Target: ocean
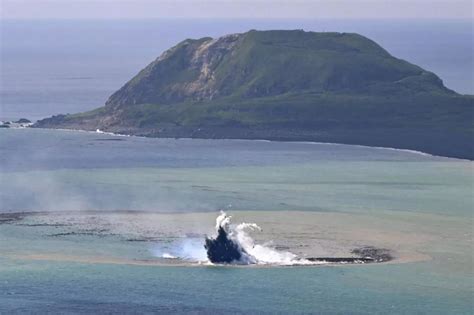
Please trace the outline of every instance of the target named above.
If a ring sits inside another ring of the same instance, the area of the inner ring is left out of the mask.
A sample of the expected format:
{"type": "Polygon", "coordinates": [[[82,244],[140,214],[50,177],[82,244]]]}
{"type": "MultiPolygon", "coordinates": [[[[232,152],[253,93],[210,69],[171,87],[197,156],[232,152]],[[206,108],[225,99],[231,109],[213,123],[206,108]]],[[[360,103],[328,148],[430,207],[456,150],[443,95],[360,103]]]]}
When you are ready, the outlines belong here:
{"type": "Polygon", "coordinates": [[[472,252],[473,162],[426,155],[418,152],[344,145],[234,140],[152,139],[75,131],[28,129],[2,129],[0,133],[0,253],[0,313],[156,313],[237,314],[241,313],[390,314],[471,314],[473,306],[472,252]],[[215,220],[221,208],[234,217],[232,223],[249,222],[258,224],[263,231],[249,231],[254,246],[260,246],[261,265],[253,266],[211,266],[205,263],[204,238],[214,234],[215,220]],[[368,246],[389,249],[395,258],[386,264],[295,266],[285,258],[292,254],[302,257],[348,257],[354,249],[368,246]]]}
{"type": "MultiPolygon", "coordinates": [[[[471,161],[439,157],[412,151],[333,144],[245,140],[153,139],[77,131],[0,128],[0,313],[60,313],[83,314],[97,313],[254,314],[473,314],[473,213],[474,169],[471,161]],[[204,238],[213,235],[219,209],[233,216],[232,223],[257,223],[262,230],[247,231],[254,248],[264,250],[260,264],[249,266],[213,266],[205,261],[204,238]],[[302,266],[279,258],[291,253],[301,258],[352,256],[352,250],[366,247],[389,249],[394,259],[386,263],[302,266]]],[[[102,105],[108,96],[164,50],[187,37],[214,36],[251,29],[302,28],[307,30],[359,32],[372,38],[395,55],[437,73],[449,87],[461,93],[472,93],[472,21],[335,21],[331,20],[143,21],[54,21],[2,21],[2,68],[0,120],[24,118],[39,119],[53,114],[83,111],[102,105]]]]}

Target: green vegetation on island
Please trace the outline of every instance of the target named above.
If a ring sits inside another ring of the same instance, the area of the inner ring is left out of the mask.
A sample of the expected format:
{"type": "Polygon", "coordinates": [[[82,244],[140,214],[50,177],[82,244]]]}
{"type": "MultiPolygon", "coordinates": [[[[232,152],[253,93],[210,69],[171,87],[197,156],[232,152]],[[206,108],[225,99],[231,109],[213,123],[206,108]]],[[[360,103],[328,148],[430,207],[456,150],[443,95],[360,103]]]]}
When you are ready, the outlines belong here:
{"type": "Polygon", "coordinates": [[[332,142],[411,149],[440,155],[473,159],[474,111],[474,97],[458,94],[446,88],[436,75],[408,62],[394,57],[376,43],[358,34],[340,33],[321,33],[296,31],[252,31],[224,36],[218,39],[206,38],[195,40],[188,39],[165,52],[112,95],[103,107],[84,113],[54,116],[37,122],[34,127],[100,130],[118,133],[159,137],[233,138],[332,142]]]}

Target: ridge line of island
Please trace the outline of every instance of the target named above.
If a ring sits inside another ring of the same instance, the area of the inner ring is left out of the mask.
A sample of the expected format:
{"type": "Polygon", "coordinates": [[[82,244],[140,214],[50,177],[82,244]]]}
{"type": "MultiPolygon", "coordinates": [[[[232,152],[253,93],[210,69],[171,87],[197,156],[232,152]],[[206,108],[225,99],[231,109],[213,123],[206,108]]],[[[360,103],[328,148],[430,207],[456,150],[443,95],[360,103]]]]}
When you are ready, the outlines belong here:
{"type": "Polygon", "coordinates": [[[436,74],[394,56],[372,40],[356,33],[310,32],[298,30],[258,31],[252,30],[244,33],[226,35],[218,38],[187,39],[170,48],[109,97],[104,106],[88,112],[55,116],[37,121],[32,128],[75,129],[162,138],[240,139],[264,139],[276,141],[304,141],[360,145],[420,151],[434,155],[474,160],[474,96],[459,94],[447,88],[436,74]]]}

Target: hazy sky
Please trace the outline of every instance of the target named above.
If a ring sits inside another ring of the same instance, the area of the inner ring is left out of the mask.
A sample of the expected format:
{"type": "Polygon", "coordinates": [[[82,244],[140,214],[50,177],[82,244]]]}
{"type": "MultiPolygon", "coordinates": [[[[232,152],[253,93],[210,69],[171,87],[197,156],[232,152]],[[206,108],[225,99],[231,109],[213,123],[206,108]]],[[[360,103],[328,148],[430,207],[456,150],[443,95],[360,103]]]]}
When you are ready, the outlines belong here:
{"type": "Polygon", "coordinates": [[[40,19],[55,18],[75,19],[92,18],[215,18],[379,18],[473,18],[473,0],[467,0],[303,0],[219,0],[85,0],[0,0],[1,17],[7,19],[25,19],[36,18],[40,19]]]}

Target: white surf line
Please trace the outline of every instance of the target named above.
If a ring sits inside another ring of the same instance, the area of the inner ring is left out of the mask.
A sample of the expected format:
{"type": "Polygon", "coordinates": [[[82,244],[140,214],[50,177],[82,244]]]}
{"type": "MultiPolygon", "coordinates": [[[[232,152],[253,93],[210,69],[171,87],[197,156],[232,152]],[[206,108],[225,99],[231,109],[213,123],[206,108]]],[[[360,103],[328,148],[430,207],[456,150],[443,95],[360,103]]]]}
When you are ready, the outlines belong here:
{"type": "Polygon", "coordinates": [[[48,128],[33,128],[29,127],[23,128],[18,128],[14,127],[13,129],[29,129],[52,130],[75,132],[80,132],[94,134],[102,134],[120,137],[128,137],[146,139],[154,139],[177,140],[213,140],[217,141],[221,140],[232,141],[254,141],[272,143],[302,144],[325,145],[344,146],[348,146],[373,149],[398,151],[430,157],[436,157],[440,158],[471,162],[471,160],[462,158],[450,157],[430,154],[422,151],[407,149],[402,149],[390,147],[374,146],[355,144],[351,144],[328,142],[306,141],[283,141],[278,140],[258,139],[223,138],[197,138],[183,137],[179,138],[165,137],[152,137],[106,132],[97,129],[96,131],[79,129],[48,128]]]}

